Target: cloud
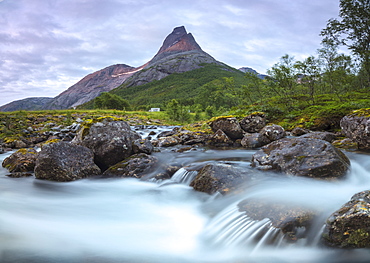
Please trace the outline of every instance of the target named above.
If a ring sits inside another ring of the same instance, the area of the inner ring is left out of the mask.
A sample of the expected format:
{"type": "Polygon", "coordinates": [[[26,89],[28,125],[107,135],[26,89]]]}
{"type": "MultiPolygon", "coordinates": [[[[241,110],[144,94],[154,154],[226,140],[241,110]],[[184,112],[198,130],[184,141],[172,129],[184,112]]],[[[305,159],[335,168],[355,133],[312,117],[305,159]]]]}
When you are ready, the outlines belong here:
{"type": "Polygon", "coordinates": [[[287,53],[299,57],[314,53],[320,43],[319,33],[329,19],[338,15],[338,0],[297,0],[293,1],[283,0],[228,0],[194,0],[182,1],[160,0],[155,1],[147,0],[60,0],[56,1],[52,0],[0,0],[0,85],[1,91],[0,106],[15,99],[37,96],[55,96],[77,82],[87,74],[113,64],[123,63],[132,66],[140,66],[149,60],[158,50],[166,36],[177,26],[184,25],[204,50],[217,59],[235,67],[249,66],[263,73],[283,55],[287,53]]]}

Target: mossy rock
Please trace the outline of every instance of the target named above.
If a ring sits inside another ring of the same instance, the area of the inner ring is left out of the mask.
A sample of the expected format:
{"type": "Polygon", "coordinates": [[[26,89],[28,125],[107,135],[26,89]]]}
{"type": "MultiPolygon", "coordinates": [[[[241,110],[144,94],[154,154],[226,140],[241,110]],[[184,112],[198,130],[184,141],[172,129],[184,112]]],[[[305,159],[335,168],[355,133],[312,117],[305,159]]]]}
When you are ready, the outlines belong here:
{"type": "Polygon", "coordinates": [[[340,209],[335,212],[327,219],[324,231],[322,235],[323,243],[331,247],[348,248],[370,248],[370,191],[364,191],[354,195],[349,202],[343,205],[340,209]]]}

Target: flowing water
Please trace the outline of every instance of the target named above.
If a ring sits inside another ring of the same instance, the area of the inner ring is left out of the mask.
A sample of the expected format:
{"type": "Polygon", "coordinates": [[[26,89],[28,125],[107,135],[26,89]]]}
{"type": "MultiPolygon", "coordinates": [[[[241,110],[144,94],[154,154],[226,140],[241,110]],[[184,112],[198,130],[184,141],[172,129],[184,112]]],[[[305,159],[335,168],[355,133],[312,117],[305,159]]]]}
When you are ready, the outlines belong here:
{"type": "MultiPolygon", "coordinates": [[[[28,178],[6,178],[6,169],[0,169],[0,262],[149,262],[199,262],[210,263],[243,262],[247,263],[262,262],[367,262],[370,257],[369,250],[339,250],[319,247],[320,235],[325,219],[358,192],[370,189],[370,155],[347,153],[352,163],[351,170],[345,180],[334,182],[328,182],[296,177],[256,173],[256,180],[245,185],[245,191],[237,196],[223,197],[196,192],[188,185],[197,172],[181,169],[170,180],[160,181],[146,181],[128,178],[88,179],[65,183],[52,182],[28,178]],[[272,227],[269,219],[257,221],[238,211],[237,202],[250,198],[260,198],[293,202],[301,206],[318,210],[320,214],[307,238],[292,244],[285,242],[279,229],[272,227]]],[[[218,162],[251,171],[249,164],[254,151],[244,150],[216,150],[199,148],[196,150],[178,153],[170,149],[161,153],[155,153],[162,161],[194,166],[208,162],[218,162]]],[[[10,154],[0,154],[0,161],[10,154]]]]}

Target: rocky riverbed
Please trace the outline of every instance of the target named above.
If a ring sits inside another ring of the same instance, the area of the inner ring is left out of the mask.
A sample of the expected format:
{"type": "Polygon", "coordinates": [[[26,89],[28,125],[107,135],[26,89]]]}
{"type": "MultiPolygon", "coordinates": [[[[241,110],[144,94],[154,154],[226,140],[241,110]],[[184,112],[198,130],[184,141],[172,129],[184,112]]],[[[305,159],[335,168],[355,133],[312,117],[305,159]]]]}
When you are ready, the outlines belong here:
{"type": "MultiPolygon", "coordinates": [[[[368,183],[370,179],[368,162],[359,165],[357,160],[353,163],[354,153],[336,148],[332,144],[340,145],[339,134],[301,130],[286,132],[281,126],[264,123],[263,114],[253,114],[239,121],[231,117],[219,117],[209,124],[213,133],[192,132],[179,127],[131,126],[125,121],[109,117],[73,124],[80,127],[69,133],[74,133],[70,140],[59,139],[40,144],[35,148],[25,148],[16,151],[3,160],[3,165],[8,171],[5,175],[12,180],[19,180],[20,185],[26,184],[45,185],[58,192],[58,185],[67,190],[67,182],[88,182],[93,179],[102,182],[124,182],[129,179],[156,185],[160,187],[182,184],[202,205],[200,221],[206,217],[210,221],[203,235],[207,245],[231,246],[238,249],[244,246],[247,251],[268,247],[284,247],[294,243],[296,248],[319,247],[324,248],[335,247],[343,249],[352,248],[369,248],[370,244],[368,183]],[[342,191],[347,198],[323,195],[320,191],[342,191]],[[10,177],[28,177],[14,179],[10,177]],[[320,202],[318,196],[324,198],[320,202]],[[363,175],[358,175],[363,169],[363,175]]],[[[356,137],[347,132],[352,125],[345,125],[347,138],[362,149],[366,149],[367,132],[365,128],[362,136],[356,125],[356,137]]],[[[13,185],[17,181],[5,181],[13,185]]],[[[9,247],[1,253],[9,253],[9,247]]],[[[1,193],[12,192],[10,188],[1,193]]]]}

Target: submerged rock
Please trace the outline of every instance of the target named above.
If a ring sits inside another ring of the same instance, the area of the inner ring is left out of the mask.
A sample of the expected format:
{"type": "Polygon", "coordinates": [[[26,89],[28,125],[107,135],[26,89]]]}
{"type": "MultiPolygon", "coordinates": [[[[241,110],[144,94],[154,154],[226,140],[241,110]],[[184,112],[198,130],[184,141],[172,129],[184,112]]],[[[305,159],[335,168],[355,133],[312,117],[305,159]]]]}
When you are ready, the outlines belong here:
{"type": "Polygon", "coordinates": [[[156,157],[143,153],[135,154],[124,160],[107,169],[103,174],[104,176],[113,177],[128,177],[141,178],[146,175],[153,171],[158,165],[158,160],[156,157]]]}
{"type": "Polygon", "coordinates": [[[330,178],[339,178],[344,176],[348,170],[350,165],[350,162],[346,155],[329,143],[329,142],[317,139],[303,138],[285,138],[271,143],[263,147],[252,156],[252,166],[262,170],[272,170],[281,171],[287,174],[301,176],[325,179],[330,178]]]}
{"type": "Polygon", "coordinates": [[[45,145],[39,153],[36,161],[35,172],[35,177],[38,179],[43,179],[62,182],[71,181],[89,177],[100,174],[101,171],[97,165],[93,162],[94,156],[92,151],[86,147],[65,142],[58,142],[45,145]]]}
{"type": "MultiPolygon", "coordinates": [[[[38,154],[36,150],[32,148],[22,148],[24,149],[20,149],[8,157],[4,159],[3,163],[2,164],[3,167],[8,169],[10,173],[32,173],[34,170],[36,162],[36,159],[38,154]]],[[[15,177],[19,177],[20,174],[19,174],[15,177]]]]}
{"type": "Polygon", "coordinates": [[[343,248],[370,248],[370,190],[355,194],[350,201],[343,205],[339,210],[335,212],[327,219],[324,231],[322,237],[324,244],[334,247],[343,248]]]}

